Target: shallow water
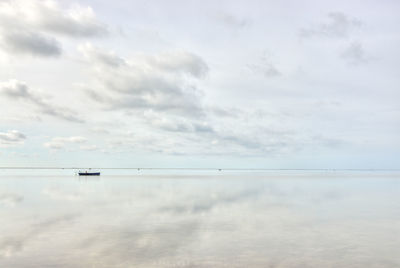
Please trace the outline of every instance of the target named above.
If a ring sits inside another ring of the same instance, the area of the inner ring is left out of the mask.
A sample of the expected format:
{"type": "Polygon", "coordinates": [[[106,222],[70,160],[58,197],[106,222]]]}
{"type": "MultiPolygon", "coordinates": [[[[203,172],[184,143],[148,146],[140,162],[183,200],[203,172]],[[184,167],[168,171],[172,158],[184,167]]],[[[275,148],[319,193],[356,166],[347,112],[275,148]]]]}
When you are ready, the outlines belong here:
{"type": "Polygon", "coordinates": [[[197,175],[163,175],[103,176],[96,178],[86,178],[70,176],[0,176],[0,267],[198,267],[400,267],[400,176],[383,174],[311,174],[281,175],[249,174],[197,175]]]}

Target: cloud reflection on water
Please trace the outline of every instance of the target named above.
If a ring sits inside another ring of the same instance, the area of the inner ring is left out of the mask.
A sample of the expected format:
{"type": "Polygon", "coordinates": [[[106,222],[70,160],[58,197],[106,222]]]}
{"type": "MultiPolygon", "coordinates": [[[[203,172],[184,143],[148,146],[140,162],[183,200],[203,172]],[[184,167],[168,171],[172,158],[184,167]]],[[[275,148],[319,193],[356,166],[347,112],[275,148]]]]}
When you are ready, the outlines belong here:
{"type": "Polygon", "coordinates": [[[18,233],[12,234],[3,233],[0,239],[0,257],[11,257],[17,253],[23,250],[26,244],[33,240],[38,238],[42,235],[52,231],[52,228],[60,227],[59,225],[65,224],[69,224],[76,219],[80,215],[69,214],[60,216],[47,218],[47,219],[39,222],[35,222],[30,224],[26,226],[21,231],[20,229],[18,233]]]}
{"type": "Polygon", "coordinates": [[[354,177],[318,178],[249,177],[244,176],[190,177],[104,177],[95,181],[84,181],[69,177],[53,179],[45,178],[32,178],[24,180],[24,187],[16,187],[12,179],[0,182],[0,186],[24,198],[24,202],[11,208],[0,207],[0,217],[6,223],[0,226],[0,267],[42,267],[46,265],[61,267],[366,267],[396,267],[400,265],[400,258],[395,251],[400,245],[400,211],[399,202],[400,184],[397,177],[358,178],[354,177]]]}
{"type": "Polygon", "coordinates": [[[14,193],[10,193],[9,192],[5,193],[0,193],[0,205],[13,206],[23,201],[23,196],[14,193]]]}

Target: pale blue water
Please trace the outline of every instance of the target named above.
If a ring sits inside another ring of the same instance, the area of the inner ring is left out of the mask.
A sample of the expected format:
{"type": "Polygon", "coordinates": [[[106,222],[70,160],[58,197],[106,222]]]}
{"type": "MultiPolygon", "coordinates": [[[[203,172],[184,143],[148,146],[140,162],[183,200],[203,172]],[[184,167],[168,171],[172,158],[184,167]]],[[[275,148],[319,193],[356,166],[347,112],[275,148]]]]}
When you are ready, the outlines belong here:
{"type": "Polygon", "coordinates": [[[273,174],[226,174],[222,172],[217,175],[165,175],[103,176],[96,178],[86,178],[71,176],[0,176],[0,267],[191,267],[400,267],[400,176],[395,174],[365,173],[331,173],[321,174],[309,173],[285,175],[273,174]]]}

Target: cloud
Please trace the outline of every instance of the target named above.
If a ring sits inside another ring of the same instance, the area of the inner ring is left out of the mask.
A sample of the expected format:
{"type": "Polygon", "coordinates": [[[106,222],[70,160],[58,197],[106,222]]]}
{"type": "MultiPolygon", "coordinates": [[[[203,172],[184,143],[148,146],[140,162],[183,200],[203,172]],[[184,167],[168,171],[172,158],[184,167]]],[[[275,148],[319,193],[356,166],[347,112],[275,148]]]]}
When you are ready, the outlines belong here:
{"type": "Polygon", "coordinates": [[[72,122],[82,123],[85,121],[80,118],[72,111],[70,109],[54,105],[38,93],[33,91],[23,82],[13,79],[6,82],[0,82],[0,94],[14,100],[20,100],[24,102],[35,106],[43,114],[49,115],[57,118],[72,122]]]}
{"type": "Polygon", "coordinates": [[[82,150],[89,151],[95,151],[99,149],[98,146],[94,145],[83,145],[85,146],[80,146],[81,151],[82,150]]]}
{"type": "MultiPolygon", "coordinates": [[[[266,129],[256,122],[250,130],[248,120],[240,116],[238,109],[233,109],[231,113],[222,109],[211,108],[203,105],[202,92],[196,89],[196,83],[207,76],[209,69],[205,62],[198,56],[191,53],[180,51],[150,55],[139,54],[129,59],[118,56],[114,51],[105,51],[87,43],[78,48],[86,59],[95,78],[92,82],[84,87],[86,92],[91,99],[100,104],[107,110],[122,110],[134,118],[136,123],[141,124],[141,129],[151,131],[152,135],[137,133],[131,137],[122,136],[123,145],[111,144],[114,150],[126,150],[139,149],[153,152],[184,155],[193,153],[197,155],[210,154],[261,155],[279,151],[288,147],[292,140],[292,134],[276,130],[266,129]],[[170,132],[177,133],[172,140],[170,132]],[[242,126],[244,130],[237,130],[242,126]]],[[[264,75],[275,76],[281,74],[271,65],[264,75]]],[[[269,61],[263,56],[262,63],[264,68],[268,67],[269,61]]],[[[62,147],[58,143],[53,146],[62,147]]]]}
{"type": "Polygon", "coordinates": [[[7,132],[0,132],[0,147],[1,145],[8,146],[13,145],[17,145],[21,144],[25,141],[26,137],[25,135],[20,132],[16,130],[11,130],[7,132]]]}
{"type": "Polygon", "coordinates": [[[364,49],[361,43],[359,42],[353,42],[340,54],[341,58],[347,61],[349,64],[354,65],[359,65],[364,64],[370,61],[370,59],[366,54],[364,49]]]}
{"type": "Polygon", "coordinates": [[[73,136],[69,137],[55,137],[51,139],[52,140],[43,144],[46,148],[57,150],[62,149],[64,149],[67,144],[79,144],[87,142],[87,139],[84,137],[76,136],[73,136]]]}
{"type": "Polygon", "coordinates": [[[124,61],[126,60],[122,58],[116,55],[117,54],[113,51],[105,51],[93,46],[92,44],[88,43],[85,44],[80,46],[79,45],[78,50],[81,52],[85,58],[91,62],[95,62],[107,66],[113,67],[117,67],[128,64],[124,61]]]}
{"type": "Polygon", "coordinates": [[[57,34],[61,34],[73,37],[85,37],[102,36],[108,33],[106,25],[98,21],[92,7],[84,7],[77,5],[75,5],[71,8],[67,10],[63,10],[55,1],[48,1],[42,2],[38,1],[31,5],[32,10],[30,11],[31,17],[26,20],[40,28],[57,34]]]}
{"type": "Polygon", "coordinates": [[[52,0],[40,1],[21,1],[23,0],[11,1],[7,0],[0,2],[0,45],[6,52],[17,54],[27,54],[45,57],[52,57],[61,55],[62,51],[60,43],[56,38],[63,36],[72,38],[104,36],[108,32],[107,27],[102,23],[98,21],[94,12],[90,7],[83,7],[75,4],[72,8],[66,9],[62,8],[57,2],[52,0]]]}
{"type": "Polygon", "coordinates": [[[265,63],[263,64],[250,64],[248,65],[249,69],[255,73],[258,73],[263,75],[266,77],[276,77],[281,75],[280,71],[273,65],[270,63],[265,63]]]}
{"type": "Polygon", "coordinates": [[[85,44],[79,48],[83,55],[85,56],[95,75],[96,79],[94,86],[88,86],[87,93],[92,99],[102,104],[108,109],[142,110],[143,111],[150,110],[187,116],[200,116],[204,113],[203,108],[199,100],[201,96],[201,92],[197,90],[194,84],[195,80],[205,77],[208,72],[208,68],[206,64],[200,57],[190,53],[181,51],[151,55],[139,55],[132,60],[119,57],[112,52],[103,51],[89,44],[85,44]],[[92,89],[96,87],[96,91],[92,89]]]}
{"type": "Polygon", "coordinates": [[[70,137],[57,137],[53,138],[53,141],[59,142],[70,143],[83,143],[87,141],[88,140],[84,137],[78,136],[72,136],[70,137]]]}
{"type": "Polygon", "coordinates": [[[18,54],[28,54],[42,56],[47,56],[52,57],[61,55],[61,47],[58,41],[55,39],[39,33],[29,32],[16,32],[9,32],[5,33],[0,36],[0,46],[4,48],[6,51],[18,54]]]}
{"type": "Polygon", "coordinates": [[[216,121],[213,125],[205,123],[205,129],[195,130],[192,125],[197,121],[191,121],[183,123],[175,120],[175,124],[169,125],[169,121],[160,123],[149,122],[151,135],[148,133],[142,134],[138,132],[129,136],[119,136],[116,143],[112,143],[112,149],[125,151],[140,150],[151,152],[163,153],[173,155],[212,155],[257,156],[264,156],[270,154],[275,154],[293,150],[294,144],[299,141],[295,133],[272,128],[270,129],[256,125],[242,124],[241,118],[231,122],[216,121]],[[169,132],[175,133],[173,136],[169,132]]]}
{"type": "Polygon", "coordinates": [[[224,24],[229,27],[236,28],[243,28],[249,26],[251,23],[252,22],[248,19],[238,17],[234,15],[223,12],[218,12],[220,13],[216,14],[215,18],[224,24]]]}
{"type": "Polygon", "coordinates": [[[238,118],[243,111],[235,107],[225,108],[224,107],[210,106],[211,107],[207,107],[207,109],[210,113],[219,118],[238,118]]]}
{"type": "Polygon", "coordinates": [[[162,70],[172,72],[180,72],[189,74],[197,78],[201,78],[206,76],[209,70],[207,65],[202,58],[194,54],[186,52],[180,51],[174,51],[176,52],[163,53],[156,55],[149,56],[147,59],[149,64],[152,68],[156,68],[162,70]]]}
{"type": "Polygon", "coordinates": [[[300,36],[304,38],[319,37],[328,37],[343,38],[347,38],[352,30],[361,26],[361,21],[357,19],[352,18],[341,12],[332,12],[328,14],[328,22],[313,26],[309,28],[304,28],[300,30],[300,36]]]}
{"type": "Polygon", "coordinates": [[[272,61],[268,59],[266,55],[263,55],[259,60],[258,62],[249,64],[247,66],[253,73],[260,74],[268,78],[274,77],[281,76],[281,73],[275,65],[270,62],[272,61]]]}
{"type": "Polygon", "coordinates": [[[182,132],[186,133],[193,132],[191,133],[210,132],[214,132],[214,129],[205,121],[200,121],[190,120],[182,117],[172,116],[166,117],[154,112],[144,112],[144,118],[148,124],[159,129],[172,132],[182,132]]]}

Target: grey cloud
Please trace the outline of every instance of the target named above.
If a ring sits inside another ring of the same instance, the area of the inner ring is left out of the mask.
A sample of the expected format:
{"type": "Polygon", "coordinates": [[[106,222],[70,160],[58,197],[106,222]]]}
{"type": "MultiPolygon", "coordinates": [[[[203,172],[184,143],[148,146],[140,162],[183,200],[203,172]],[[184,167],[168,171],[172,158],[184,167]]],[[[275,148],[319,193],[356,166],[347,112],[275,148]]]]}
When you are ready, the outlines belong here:
{"type": "Polygon", "coordinates": [[[204,132],[209,133],[210,131],[210,133],[214,132],[214,129],[206,123],[195,123],[194,125],[193,123],[194,131],[199,132],[204,132]]]}
{"type": "Polygon", "coordinates": [[[20,132],[16,130],[11,130],[7,132],[0,132],[0,144],[7,145],[15,145],[22,144],[26,138],[26,136],[20,132]]]}
{"type": "Polygon", "coordinates": [[[317,36],[326,37],[347,38],[352,30],[360,26],[361,24],[360,20],[352,18],[341,12],[332,12],[328,14],[328,18],[329,22],[313,26],[309,28],[304,28],[300,30],[300,36],[306,38],[317,36]]]}
{"type": "Polygon", "coordinates": [[[320,144],[324,146],[334,148],[338,148],[347,144],[348,146],[349,142],[348,142],[342,138],[328,137],[326,137],[321,135],[317,135],[312,137],[312,143],[320,144]]]}
{"type": "MultiPolygon", "coordinates": [[[[143,137],[137,136],[133,138],[122,138],[125,142],[115,146],[121,149],[132,148],[139,148],[146,151],[156,152],[177,155],[221,155],[260,156],[268,154],[284,152],[293,150],[294,141],[291,135],[278,136],[276,135],[267,135],[263,133],[262,137],[249,133],[233,133],[228,129],[216,129],[213,127],[203,131],[194,131],[186,127],[170,129],[166,129],[158,126],[152,126],[155,128],[176,132],[183,135],[175,135],[173,141],[170,137],[163,135],[155,135],[143,137]]],[[[262,129],[258,129],[262,133],[262,129]]]]}
{"type": "Polygon", "coordinates": [[[270,137],[261,137],[261,138],[257,135],[233,135],[219,134],[219,137],[216,138],[217,144],[222,148],[230,148],[235,151],[235,153],[245,156],[249,156],[262,155],[278,152],[290,147],[289,138],[283,136],[278,138],[274,135],[270,135],[270,137]]]}
{"type": "Polygon", "coordinates": [[[264,52],[260,58],[256,61],[247,65],[247,66],[252,72],[256,74],[260,74],[268,78],[275,77],[282,75],[280,71],[278,69],[275,64],[272,63],[271,57],[272,56],[268,54],[270,53],[264,52]]]}
{"type": "Polygon", "coordinates": [[[154,127],[167,131],[175,132],[190,133],[211,133],[215,131],[206,121],[200,122],[179,117],[164,117],[161,113],[149,112],[148,113],[144,113],[144,117],[146,124],[149,124],[154,127]]]}
{"type": "Polygon", "coordinates": [[[349,64],[354,65],[359,65],[367,63],[370,59],[366,54],[364,49],[361,43],[359,42],[353,42],[340,54],[341,58],[347,61],[349,64]]]}
{"type": "Polygon", "coordinates": [[[105,35],[108,31],[106,26],[98,21],[93,11],[90,7],[82,7],[77,5],[70,9],[64,9],[59,6],[57,2],[52,0],[44,1],[23,1],[19,0],[13,1],[6,0],[0,3],[0,45],[7,52],[15,54],[27,54],[46,57],[52,57],[61,55],[62,51],[60,43],[54,36],[66,36],[74,38],[81,37],[92,37],[105,35]]]}
{"type": "Polygon", "coordinates": [[[168,131],[177,132],[213,132],[213,128],[205,124],[193,123],[181,123],[177,122],[179,123],[161,125],[159,126],[160,128],[168,131]]]}
{"type": "Polygon", "coordinates": [[[110,51],[104,51],[91,45],[90,43],[86,43],[86,44],[79,46],[78,49],[88,60],[106,65],[108,65],[112,67],[117,67],[123,65],[127,64],[126,63],[124,59],[116,55],[114,52],[110,51]]]}
{"type": "MultiPolygon", "coordinates": [[[[158,88],[158,90],[138,97],[130,94],[116,98],[102,98],[103,102],[107,105],[109,109],[118,110],[118,109],[149,110],[153,110],[161,112],[166,113],[176,114],[189,117],[200,117],[204,115],[204,111],[203,110],[194,97],[188,96],[184,94],[175,94],[170,91],[169,92],[157,91],[162,88],[158,88]]],[[[169,89],[161,89],[167,91],[169,89]]]]}
{"type": "Polygon", "coordinates": [[[10,130],[12,131],[4,132],[0,132],[0,139],[5,142],[18,142],[22,141],[26,139],[26,136],[23,134],[16,130],[10,130]]]}
{"type": "Polygon", "coordinates": [[[248,64],[248,68],[255,73],[258,73],[263,75],[266,77],[276,77],[281,75],[281,73],[273,64],[266,62],[265,62],[261,64],[248,64]]]}
{"type": "Polygon", "coordinates": [[[112,149],[119,150],[125,150],[140,149],[146,151],[178,155],[185,155],[189,154],[202,155],[223,155],[258,156],[281,153],[290,152],[297,149],[296,145],[301,144],[310,144],[308,140],[304,141],[298,132],[278,126],[263,126],[257,122],[249,122],[249,118],[257,117],[252,113],[243,113],[240,109],[236,117],[231,117],[215,115],[212,111],[203,118],[184,117],[177,115],[165,114],[159,111],[155,111],[135,114],[138,119],[137,123],[147,129],[153,129],[152,135],[120,135],[119,144],[114,144],[112,149]],[[171,140],[171,136],[168,132],[172,132],[176,133],[171,140]]]}
{"type": "Polygon", "coordinates": [[[41,111],[45,114],[53,116],[67,121],[79,123],[83,123],[85,121],[79,117],[73,112],[70,110],[66,108],[60,107],[56,107],[47,103],[42,104],[42,106],[41,111]]]}
{"type": "Polygon", "coordinates": [[[243,111],[237,108],[232,107],[230,108],[225,108],[213,106],[209,107],[207,107],[207,110],[212,114],[217,117],[222,118],[222,117],[233,118],[238,118],[241,113],[242,115],[243,111]]]}
{"type": "Polygon", "coordinates": [[[200,93],[193,84],[192,78],[200,78],[205,76],[208,71],[208,67],[201,58],[192,54],[180,52],[138,57],[138,58],[131,61],[120,58],[109,52],[102,52],[98,49],[88,44],[79,48],[96,73],[97,81],[95,86],[97,90],[88,89],[87,92],[93,99],[103,104],[110,109],[115,109],[152,110],[161,112],[165,112],[187,116],[201,116],[205,113],[199,100],[200,93]]]}
{"type": "Polygon", "coordinates": [[[238,136],[223,136],[225,137],[221,137],[221,139],[223,142],[227,142],[234,143],[249,149],[254,149],[261,148],[263,147],[261,143],[254,140],[249,139],[240,137],[238,136]]]}
{"type": "Polygon", "coordinates": [[[180,51],[181,52],[165,53],[149,57],[149,63],[154,67],[164,70],[174,72],[180,71],[185,72],[195,77],[199,78],[204,77],[208,73],[209,69],[207,65],[203,60],[203,59],[196,55],[191,53],[180,51]]]}
{"type": "Polygon", "coordinates": [[[18,32],[14,32],[6,33],[0,36],[1,40],[0,46],[7,50],[7,51],[19,54],[28,54],[42,56],[46,56],[50,57],[59,56],[62,52],[61,47],[58,41],[51,37],[49,37],[39,33],[29,32],[24,32],[22,31],[18,32]]]}
{"type": "MultiPolygon", "coordinates": [[[[247,131],[242,131],[238,132],[230,127],[223,126],[216,129],[214,133],[206,138],[213,141],[211,143],[212,149],[208,152],[216,154],[225,153],[247,156],[251,156],[264,155],[274,153],[279,153],[293,149],[293,145],[297,142],[295,137],[299,134],[293,131],[292,131],[270,126],[269,127],[265,127],[258,124],[250,125],[237,125],[238,129],[247,127],[247,131]]],[[[246,120],[243,116],[234,122],[246,120]]]]}
{"type": "Polygon", "coordinates": [[[47,101],[41,96],[37,93],[32,91],[25,83],[15,80],[10,80],[7,82],[0,83],[0,93],[10,98],[15,99],[21,100],[34,105],[39,109],[41,113],[53,116],[68,121],[80,123],[85,122],[80,118],[72,111],[67,108],[57,106],[47,101]]]}

